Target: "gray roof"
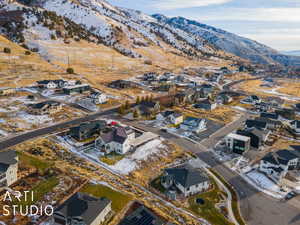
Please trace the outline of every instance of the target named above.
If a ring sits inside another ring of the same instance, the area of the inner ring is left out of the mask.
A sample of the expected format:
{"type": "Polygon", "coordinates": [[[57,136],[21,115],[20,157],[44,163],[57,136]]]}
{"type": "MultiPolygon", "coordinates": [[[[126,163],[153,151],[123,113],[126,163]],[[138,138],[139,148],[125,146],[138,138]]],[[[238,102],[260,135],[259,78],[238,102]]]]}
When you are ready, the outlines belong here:
{"type": "Polygon", "coordinates": [[[101,136],[102,140],[106,143],[115,142],[122,144],[126,141],[127,137],[127,135],[129,131],[126,131],[126,128],[122,127],[114,127],[109,131],[107,132],[102,134],[101,136]]]}
{"type": "Polygon", "coordinates": [[[270,152],[261,159],[264,161],[266,161],[275,165],[278,165],[282,164],[283,165],[287,165],[289,161],[300,157],[298,155],[294,153],[294,151],[283,149],[285,150],[280,150],[276,152],[270,152]]]}
{"type": "Polygon", "coordinates": [[[166,223],[156,215],[150,210],[144,206],[142,205],[137,208],[130,214],[123,219],[119,224],[120,225],[163,225],[166,223]]]}
{"type": "Polygon", "coordinates": [[[61,216],[62,216],[66,218],[72,218],[77,217],[81,219],[86,225],[90,225],[96,218],[111,202],[112,201],[106,198],[96,198],[83,193],[79,193],[76,193],[56,209],[54,213],[54,218],[56,215],[61,216]]]}
{"type": "Polygon", "coordinates": [[[17,163],[16,156],[17,158],[17,153],[15,151],[11,150],[6,150],[8,151],[4,151],[0,152],[0,170],[1,172],[5,172],[9,166],[17,163]]]}
{"type": "Polygon", "coordinates": [[[50,101],[46,101],[35,104],[30,104],[29,106],[34,109],[41,109],[45,107],[50,108],[48,107],[57,106],[61,104],[61,103],[55,101],[49,100],[50,101]]]}
{"type": "Polygon", "coordinates": [[[180,166],[182,167],[171,168],[165,169],[165,171],[168,175],[172,176],[175,181],[179,183],[184,187],[187,188],[192,186],[198,184],[202,183],[206,181],[209,181],[209,178],[204,171],[198,169],[192,168],[190,168],[186,166],[180,166]]]}

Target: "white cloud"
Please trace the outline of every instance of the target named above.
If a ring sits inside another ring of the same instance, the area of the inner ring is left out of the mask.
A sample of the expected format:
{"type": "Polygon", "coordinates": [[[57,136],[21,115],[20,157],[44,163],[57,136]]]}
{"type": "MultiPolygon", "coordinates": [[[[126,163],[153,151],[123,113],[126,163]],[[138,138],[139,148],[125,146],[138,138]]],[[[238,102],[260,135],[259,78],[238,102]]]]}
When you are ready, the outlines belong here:
{"type": "Polygon", "coordinates": [[[235,21],[239,20],[248,21],[254,21],[277,22],[300,22],[300,8],[253,8],[255,9],[247,8],[224,8],[221,14],[219,11],[214,12],[212,11],[198,17],[197,20],[207,20],[205,21],[214,20],[230,20],[235,21]]]}
{"type": "Polygon", "coordinates": [[[233,1],[231,0],[155,0],[153,6],[158,9],[161,10],[169,10],[178,9],[189,8],[206,6],[211,5],[223,4],[229,2],[233,1]]]}

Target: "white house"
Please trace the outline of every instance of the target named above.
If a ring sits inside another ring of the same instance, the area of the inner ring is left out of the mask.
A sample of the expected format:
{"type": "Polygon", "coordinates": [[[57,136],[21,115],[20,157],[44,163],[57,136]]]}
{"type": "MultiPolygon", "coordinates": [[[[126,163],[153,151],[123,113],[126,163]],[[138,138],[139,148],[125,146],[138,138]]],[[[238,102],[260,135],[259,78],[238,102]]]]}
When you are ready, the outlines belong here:
{"type": "Polygon", "coordinates": [[[235,153],[242,154],[250,149],[250,143],[251,139],[250,137],[237,134],[233,133],[231,133],[227,135],[225,139],[226,141],[226,145],[231,151],[235,153]]]}
{"type": "Polygon", "coordinates": [[[191,117],[187,117],[183,122],[183,123],[180,124],[180,128],[187,131],[198,133],[206,129],[206,125],[207,123],[205,119],[191,117]]]}
{"type": "Polygon", "coordinates": [[[62,88],[67,84],[67,82],[63,80],[59,79],[61,80],[45,80],[37,81],[38,86],[49,89],[62,88]]]}
{"type": "Polygon", "coordinates": [[[176,112],[172,114],[168,117],[171,123],[175,125],[179,125],[179,124],[183,123],[184,119],[184,116],[180,113],[176,113],[176,112]]]}
{"type": "Polygon", "coordinates": [[[300,135],[300,121],[299,120],[295,120],[290,123],[290,127],[295,134],[300,135]]]}
{"type": "Polygon", "coordinates": [[[259,169],[262,172],[266,174],[275,182],[280,182],[282,178],[286,175],[288,171],[296,170],[299,169],[300,161],[300,153],[295,150],[296,151],[286,150],[280,150],[276,152],[271,152],[266,155],[262,158],[260,162],[259,169]]]}
{"type": "Polygon", "coordinates": [[[101,92],[95,92],[91,94],[90,97],[93,101],[94,104],[103,104],[107,102],[107,97],[105,93],[101,92]]]}
{"type": "Polygon", "coordinates": [[[18,171],[18,157],[15,151],[9,150],[7,151],[0,152],[0,188],[6,187],[11,185],[17,181],[18,179],[17,173],[18,171]]]}
{"type": "Polygon", "coordinates": [[[200,169],[190,168],[187,166],[180,166],[182,167],[178,167],[165,169],[165,173],[163,177],[161,179],[161,184],[167,189],[171,188],[173,186],[180,190],[181,193],[186,197],[199,193],[200,193],[206,190],[210,187],[210,180],[206,173],[202,170],[200,169]]]}
{"type": "Polygon", "coordinates": [[[105,151],[106,154],[113,152],[115,152],[119,154],[126,154],[131,148],[131,143],[135,138],[135,133],[131,128],[127,127],[113,127],[109,132],[103,133],[99,136],[95,142],[95,145],[98,149],[100,146],[100,149],[105,151]]]}

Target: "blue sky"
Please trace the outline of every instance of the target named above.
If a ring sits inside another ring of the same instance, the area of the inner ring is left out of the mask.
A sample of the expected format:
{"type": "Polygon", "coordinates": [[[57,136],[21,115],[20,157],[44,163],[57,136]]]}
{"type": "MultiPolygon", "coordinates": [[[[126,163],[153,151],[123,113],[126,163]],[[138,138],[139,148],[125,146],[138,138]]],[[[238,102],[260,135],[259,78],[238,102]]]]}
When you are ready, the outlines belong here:
{"type": "Polygon", "coordinates": [[[140,10],[148,14],[161,13],[171,17],[176,16],[181,16],[211,25],[258,41],[276,49],[281,51],[292,50],[300,50],[300,0],[107,0],[113,4],[119,6],[140,10]]]}

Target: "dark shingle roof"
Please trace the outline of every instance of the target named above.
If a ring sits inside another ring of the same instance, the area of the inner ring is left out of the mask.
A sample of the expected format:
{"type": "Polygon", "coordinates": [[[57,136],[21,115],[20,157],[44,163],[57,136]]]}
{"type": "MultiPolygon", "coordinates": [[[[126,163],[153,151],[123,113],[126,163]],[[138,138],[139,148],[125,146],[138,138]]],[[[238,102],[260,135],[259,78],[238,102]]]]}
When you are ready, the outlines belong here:
{"type": "Polygon", "coordinates": [[[8,151],[4,151],[0,152],[0,162],[1,164],[10,165],[17,163],[17,160],[15,158],[17,157],[17,153],[16,152],[11,150],[6,150],[8,151]]]}
{"type": "Polygon", "coordinates": [[[46,101],[35,104],[31,104],[30,107],[34,109],[43,109],[41,108],[48,107],[46,108],[53,106],[57,106],[61,104],[61,103],[54,101],[53,101],[49,100],[51,101],[46,101]]]}
{"type": "Polygon", "coordinates": [[[166,223],[158,217],[152,212],[150,210],[143,206],[140,206],[133,212],[125,218],[118,224],[121,225],[162,225],[166,223]]]}
{"type": "Polygon", "coordinates": [[[262,129],[266,128],[267,124],[265,121],[253,120],[247,120],[246,122],[246,126],[249,128],[255,127],[258,128],[264,128],[262,129]]]}
{"type": "Polygon", "coordinates": [[[202,171],[198,169],[194,169],[182,166],[182,167],[171,168],[165,169],[165,172],[169,175],[173,176],[173,178],[176,182],[180,183],[183,187],[187,188],[192,186],[209,180],[208,176],[202,171]]]}
{"type": "Polygon", "coordinates": [[[260,115],[260,117],[272,119],[277,120],[279,117],[280,116],[276,113],[270,113],[262,112],[260,115]]]}
{"type": "Polygon", "coordinates": [[[102,134],[101,136],[102,140],[106,143],[109,143],[113,141],[118,143],[122,144],[126,141],[127,137],[127,135],[126,128],[122,127],[114,127],[114,128],[107,132],[102,134]]]}
{"type": "Polygon", "coordinates": [[[112,201],[106,198],[96,198],[83,193],[76,193],[55,210],[55,214],[61,215],[67,218],[78,217],[82,219],[85,223],[86,225],[90,225],[96,218],[111,202],[112,201]]]}
{"type": "Polygon", "coordinates": [[[275,165],[280,165],[278,164],[287,165],[289,161],[300,157],[293,153],[294,152],[289,150],[283,149],[285,150],[280,150],[276,152],[270,152],[261,159],[268,162],[269,162],[275,165]]]}

